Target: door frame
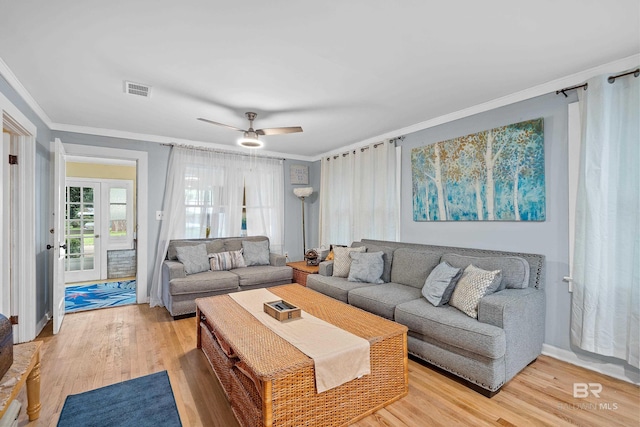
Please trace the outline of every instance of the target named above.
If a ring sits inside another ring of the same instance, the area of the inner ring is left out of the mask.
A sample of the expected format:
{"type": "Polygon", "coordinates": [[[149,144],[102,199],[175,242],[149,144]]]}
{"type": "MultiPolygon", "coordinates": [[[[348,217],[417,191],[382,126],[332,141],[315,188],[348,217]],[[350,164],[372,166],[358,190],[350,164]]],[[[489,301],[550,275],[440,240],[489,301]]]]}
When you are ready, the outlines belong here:
{"type": "MultiPolygon", "coordinates": [[[[17,271],[13,272],[12,290],[17,292],[18,298],[17,314],[19,318],[18,326],[14,328],[14,342],[26,342],[35,339],[36,335],[36,268],[35,173],[35,163],[37,127],[0,92],[0,114],[3,124],[3,129],[7,129],[17,136],[18,154],[17,177],[17,204],[18,216],[14,230],[17,237],[16,247],[17,257],[17,271]]],[[[0,246],[0,258],[5,259],[8,253],[8,240],[5,235],[0,246]]],[[[0,308],[5,314],[10,306],[10,302],[3,297],[0,308]]],[[[0,173],[4,173],[4,168],[9,167],[5,159],[1,159],[0,173]]],[[[0,218],[3,222],[5,213],[3,208],[0,218]]]]}
{"type": "Polygon", "coordinates": [[[101,159],[116,159],[136,161],[136,223],[137,227],[136,236],[137,267],[136,276],[136,299],[138,304],[149,302],[148,289],[148,187],[148,152],[141,151],[75,144],[71,144],[62,142],[67,156],[91,157],[101,159]]]}

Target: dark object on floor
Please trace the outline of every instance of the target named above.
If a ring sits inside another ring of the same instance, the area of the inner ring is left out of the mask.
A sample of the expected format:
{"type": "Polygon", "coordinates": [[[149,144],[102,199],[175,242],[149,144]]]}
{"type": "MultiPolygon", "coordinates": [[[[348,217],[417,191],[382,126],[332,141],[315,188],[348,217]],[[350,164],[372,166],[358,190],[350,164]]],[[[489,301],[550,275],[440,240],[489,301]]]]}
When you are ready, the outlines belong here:
{"type": "Polygon", "coordinates": [[[167,371],[157,373],[122,382],[79,394],[67,396],[58,423],[58,427],[84,427],[88,426],[99,427],[115,426],[124,427],[182,427],[167,371]]]}
{"type": "Polygon", "coordinates": [[[12,325],[8,318],[1,314],[0,315],[0,379],[6,373],[13,363],[13,342],[12,325]]]}

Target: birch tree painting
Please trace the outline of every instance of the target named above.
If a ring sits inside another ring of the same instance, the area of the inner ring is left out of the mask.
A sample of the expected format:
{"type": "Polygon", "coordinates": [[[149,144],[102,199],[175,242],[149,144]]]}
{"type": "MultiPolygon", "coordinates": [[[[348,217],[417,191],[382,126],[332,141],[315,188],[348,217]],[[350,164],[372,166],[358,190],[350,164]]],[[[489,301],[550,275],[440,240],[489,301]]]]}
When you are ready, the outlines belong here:
{"type": "Polygon", "coordinates": [[[412,149],[411,155],[413,186],[413,216],[415,221],[545,221],[545,195],[543,119],[539,118],[412,149]]]}

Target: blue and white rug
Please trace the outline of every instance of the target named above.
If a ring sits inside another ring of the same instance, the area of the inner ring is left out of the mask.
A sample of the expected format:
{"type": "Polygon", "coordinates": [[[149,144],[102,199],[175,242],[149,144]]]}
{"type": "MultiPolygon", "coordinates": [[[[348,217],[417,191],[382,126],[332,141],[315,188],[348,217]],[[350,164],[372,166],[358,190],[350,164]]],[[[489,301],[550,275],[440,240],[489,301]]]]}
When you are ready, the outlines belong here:
{"type": "Polygon", "coordinates": [[[136,280],[129,280],[127,281],[117,281],[105,283],[71,286],[66,287],[65,294],[65,313],[81,311],[132,304],[136,303],[136,280]]]}

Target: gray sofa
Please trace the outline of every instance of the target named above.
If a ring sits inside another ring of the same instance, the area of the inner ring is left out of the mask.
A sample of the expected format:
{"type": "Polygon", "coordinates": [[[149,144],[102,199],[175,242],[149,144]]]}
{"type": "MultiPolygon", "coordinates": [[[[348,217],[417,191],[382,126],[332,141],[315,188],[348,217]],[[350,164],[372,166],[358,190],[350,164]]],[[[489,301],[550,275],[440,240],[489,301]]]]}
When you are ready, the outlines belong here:
{"type": "Polygon", "coordinates": [[[332,260],[320,264],[319,274],[307,276],[307,287],[370,312],[408,326],[408,352],[414,356],[466,380],[468,386],[490,397],[541,353],[544,333],[545,306],[544,283],[545,260],[542,255],[371,240],[364,239],[350,246],[365,246],[368,252],[382,251],[385,264],[382,279],[386,283],[376,284],[349,281],[345,278],[332,276],[332,260]],[[463,269],[470,264],[486,270],[502,270],[502,282],[497,292],[484,296],[478,304],[478,318],[474,319],[451,305],[434,306],[423,297],[421,291],[428,274],[442,261],[447,261],[451,266],[463,269]]]}
{"type": "Polygon", "coordinates": [[[186,239],[172,240],[169,245],[166,258],[162,267],[162,280],[163,302],[167,309],[174,318],[181,316],[190,315],[196,313],[195,299],[238,291],[292,283],[293,272],[291,267],[286,266],[286,258],[282,255],[269,252],[269,265],[255,265],[223,271],[205,271],[193,274],[186,274],[184,265],[178,260],[176,248],[180,246],[192,246],[206,243],[207,253],[217,253],[242,249],[242,241],[261,242],[269,239],[264,236],[241,237],[205,239],[186,239]]]}

